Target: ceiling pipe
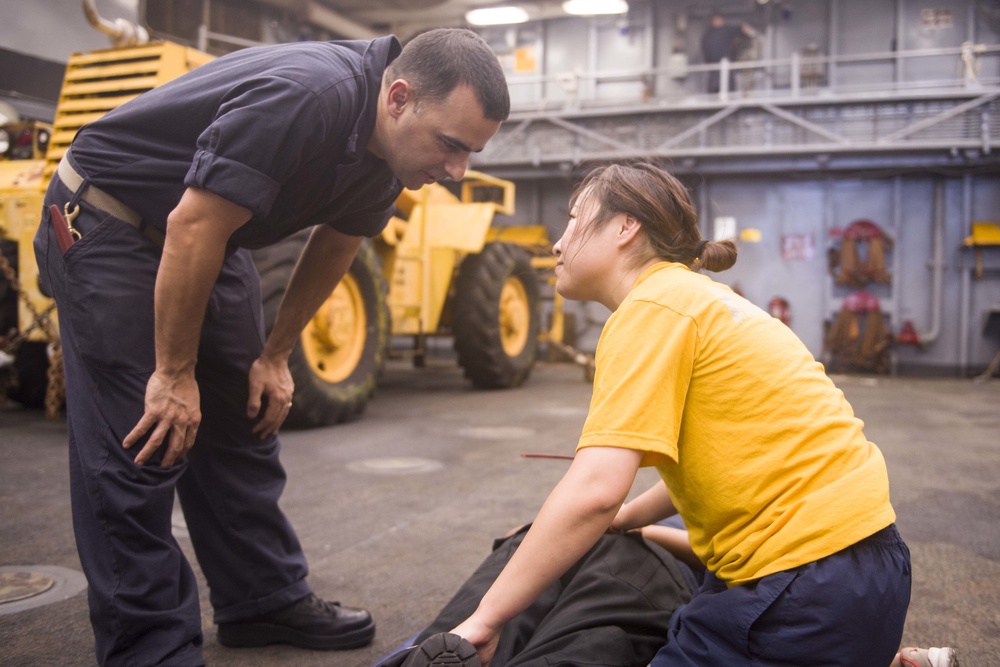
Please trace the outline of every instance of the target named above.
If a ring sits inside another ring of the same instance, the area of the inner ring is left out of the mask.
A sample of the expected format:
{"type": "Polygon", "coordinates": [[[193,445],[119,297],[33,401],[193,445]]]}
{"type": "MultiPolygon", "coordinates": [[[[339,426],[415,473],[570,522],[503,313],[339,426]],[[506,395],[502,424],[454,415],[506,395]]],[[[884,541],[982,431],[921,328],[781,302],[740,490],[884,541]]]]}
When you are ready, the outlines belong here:
{"type": "Polygon", "coordinates": [[[310,24],[323,28],[347,39],[358,39],[365,40],[377,38],[382,35],[361,24],[351,20],[336,12],[309,0],[305,2],[298,0],[258,0],[259,3],[282,9],[289,10],[299,15],[310,24]]]}
{"type": "Polygon", "coordinates": [[[935,342],[940,333],[942,316],[943,300],[943,275],[945,266],[944,255],[945,184],[940,178],[936,180],[934,190],[933,255],[928,264],[933,272],[932,280],[931,309],[931,325],[930,330],[918,333],[919,344],[925,347],[935,342]]]}
{"type": "Polygon", "coordinates": [[[89,23],[99,31],[109,36],[114,47],[127,47],[136,46],[148,43],[150,39],[149,35],[145,28],[131,21],[121,18],[111,21],[102,17],[96,9],[96,0],[82,0],[82,9],[89,23]]]}
{"type": "Polygon", "coordinates": [[[374,39],[382,35],[333,11],[314,2],[308,2],[307,7],[307,18],[310,22],[352,39],[374,39]]]}

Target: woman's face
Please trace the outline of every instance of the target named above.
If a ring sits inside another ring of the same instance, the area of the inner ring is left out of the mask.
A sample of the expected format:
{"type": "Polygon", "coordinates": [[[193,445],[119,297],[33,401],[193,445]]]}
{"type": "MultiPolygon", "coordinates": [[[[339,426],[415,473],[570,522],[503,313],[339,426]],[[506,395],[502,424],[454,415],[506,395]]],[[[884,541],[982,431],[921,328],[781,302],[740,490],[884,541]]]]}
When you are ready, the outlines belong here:
{"type": "Polygon", "coordinates": [[[596,301],[604,303],[608,292],[609,282],[615,278],[619,252],[616,240],[618,215],[599,228],[593,228],[593,222],[600,211],[598,203],[591,199],[589,189],[578,197],[571,211],[567,228],[552,249],[557,258],[556,274],[556,289],[564,298],[583,301],[596,301]]]}

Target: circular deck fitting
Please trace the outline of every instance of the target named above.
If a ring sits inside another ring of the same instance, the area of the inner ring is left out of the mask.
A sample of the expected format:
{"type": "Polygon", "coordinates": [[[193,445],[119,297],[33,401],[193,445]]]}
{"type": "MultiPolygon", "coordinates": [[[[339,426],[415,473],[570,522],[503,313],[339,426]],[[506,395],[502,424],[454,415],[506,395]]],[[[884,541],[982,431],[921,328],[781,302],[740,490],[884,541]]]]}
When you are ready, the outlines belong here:
{"type": "Polygon", "coordinates": [[[52,588],[55,582],[51,577],[28,570],[21,571],[0,573],[0,605],[25,599],[39,595],[52,588]]]}
{"type": "Polygon", "coordinates": [[[355,472],[392,475],[425,473],[439,470],[444,467],[442,463],[434,460],[412,457],[396,457],[388,458],[376,458],[353,461],[347,464],[347,468],[355,472]]]}
{"type": "Polygon", "coordinates": [[[85,590],[87,585],[84,575],[76,570],[55,566],[0,566],[0,616],[12,614],[65,600],[85,590]]]}

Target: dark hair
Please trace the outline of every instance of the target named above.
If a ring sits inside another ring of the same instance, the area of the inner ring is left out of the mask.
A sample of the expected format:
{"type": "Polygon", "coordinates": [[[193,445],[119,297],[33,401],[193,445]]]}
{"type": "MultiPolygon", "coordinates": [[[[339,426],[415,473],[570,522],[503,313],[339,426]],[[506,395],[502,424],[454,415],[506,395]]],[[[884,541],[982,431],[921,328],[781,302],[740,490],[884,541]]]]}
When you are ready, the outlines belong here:
{"type": "Polygon", "coordinates": [[[400,54],[387,68],[385,74],[386,83],[403,78],[412,85],[415,99],[436,102],[443,101],[458,85],[467,85],[471,87],[486,117],[492,120],[503,121],[507,119],[510,109],[508,86],[497,56],[482,38],[470,30],[454,28],[441,28],[422,33],[407,43],[400,54]]]}
{"type": "Polygon", "coordinates": [[[596,168],[587,175],[571,197],[570,208],[581,202],[581,196],[600,207],[590,224],[596,229],[606,224],[619,213],[631,216],[641,224],[648,242],[649,255],[635,258],[642,264],[652,258],[684,264],[696,270],[703,268],[714,272],[726,270],[734,265],[737,255],[737,245],[731,240],[717,242],[702,240],[698,224],[698,218],[686,188],[676,177],[650,162],[638,162],[613,163],[596,168]]]}

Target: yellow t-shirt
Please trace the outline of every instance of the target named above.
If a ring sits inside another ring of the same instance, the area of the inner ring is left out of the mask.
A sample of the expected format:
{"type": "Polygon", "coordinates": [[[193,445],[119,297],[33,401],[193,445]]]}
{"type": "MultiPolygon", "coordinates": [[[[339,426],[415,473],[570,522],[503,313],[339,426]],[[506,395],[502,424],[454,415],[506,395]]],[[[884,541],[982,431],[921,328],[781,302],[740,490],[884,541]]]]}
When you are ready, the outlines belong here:
{"type": "Polygon", "coordinates": [[[785,325],[724,286],[677,263],[659,263],[644,271],[625,300],[607,322],[598,343],[593,399],[578,447],[609,446],[644,451],[643,466],[656,466],[688,528],[694,552],[716,576],[732,586],[812,562],[846,548],[894,522],[884,459],[876,446],[867,441],[851,407],[801,341],[785,325]]]}

